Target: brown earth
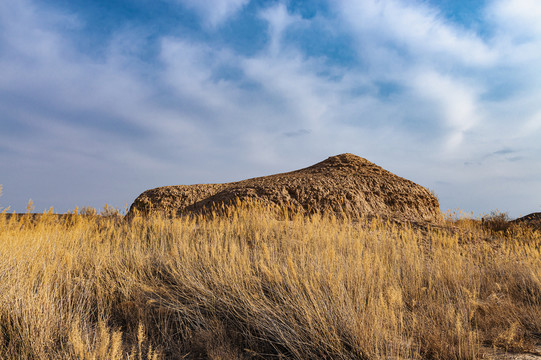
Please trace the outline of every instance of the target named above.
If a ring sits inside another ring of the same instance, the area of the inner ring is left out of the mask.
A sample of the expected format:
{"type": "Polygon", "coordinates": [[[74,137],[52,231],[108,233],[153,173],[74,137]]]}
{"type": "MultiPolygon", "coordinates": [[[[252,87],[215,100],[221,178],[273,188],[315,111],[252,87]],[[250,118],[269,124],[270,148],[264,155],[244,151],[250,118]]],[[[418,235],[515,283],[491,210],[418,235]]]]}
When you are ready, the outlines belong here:
{"type": "Polygon", "coordinates": [[[531,351],[527,352],[506,352],[500,349],[496,349],[492,348],[493,349],[484,348],[485,358],[492,360],[541,360],[541,346],[535,346],[531,351]]]}
{"type": "Polygon", "coordinates": [[[332,212],[338,215],[354,217],[363,216],[380,216],[405,220],[437,222],[443,220],[437,198],[427,189],[410,181],[395,175],[361,157],[347,153],[331,157],[310,167],[290,172],[244,180],[230,183],[169,186],[144,191],[131,206],[127,216],[131,216],[137,211],[144,215],[157,212],[169,217],[175,217],[186,213],[202,211],[236,203],[237,200],[255,199],[271,205],[290,205],[306,213],[319,212],[332,212]]]}

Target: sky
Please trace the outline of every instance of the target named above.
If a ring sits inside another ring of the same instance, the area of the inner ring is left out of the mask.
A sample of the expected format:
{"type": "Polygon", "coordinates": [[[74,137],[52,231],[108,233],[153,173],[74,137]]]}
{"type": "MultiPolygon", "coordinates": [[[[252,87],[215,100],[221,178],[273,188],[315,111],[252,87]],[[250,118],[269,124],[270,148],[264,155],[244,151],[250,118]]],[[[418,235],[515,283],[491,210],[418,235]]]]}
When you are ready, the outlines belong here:
{"type": "Polygon", "coordinates": [[[310,1],[278,0],[1,0],[0,5],[0,182],[3,186],[0,207],[23,213],[30,198],[38,212],[51,208],[60,213],[86,206],[101,208],[106,204],[124,210],[143,190],[166,185],[227,182],[303,168],[340,153],[354,153],[398,175],[433,190],[439,197],[442,212],[460,211],[478,216],[498,209],[515,218],[541,209],[541,0],[314,0],[310,1]]]}

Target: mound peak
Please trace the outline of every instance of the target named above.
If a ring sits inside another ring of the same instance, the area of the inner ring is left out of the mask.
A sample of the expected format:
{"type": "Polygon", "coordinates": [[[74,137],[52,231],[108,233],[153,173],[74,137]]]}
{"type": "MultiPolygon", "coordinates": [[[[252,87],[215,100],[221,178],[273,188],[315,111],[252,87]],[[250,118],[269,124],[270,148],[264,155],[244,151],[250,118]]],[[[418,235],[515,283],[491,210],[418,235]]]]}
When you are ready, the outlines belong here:
{"type": "Polygon", "coordinates": [[[369,161],[359,156],[349,153],[345,153],[333,156],[332,156],[310,167],[328,167],[357,166],[376,165],[369,161]]]}
{"type": "Polygon", "coordinates": [[[349,153],[343,153],[329,158],[306,168],[290,172],[254,178],[231,183],[169,186],[152,189],[144,192],[135,200],[130,209],[129,214],[136,210],[145,214],[160,212],[167,216],[174,217],[189,212],[198,211],[222,204],[233,204],[237,200],[256,199],[279,205],[289,204],[307,212],[317,211],[328,212],[355,217],[366,215],[371,216],[375,215],[417,221],[438,221],[442,218],[438,201],[426,188],[391,173],[363,158],[349,153]]]}
{"type": "Polygon", "coordinates": [[[338,155],[332,156],[320,162],[306,168],[298,170],[298,172],[311,172],[330,171],[334,172],[351,171],[364,171],[377,170],[377,169],[385,171],[380,167],[362,157],[349,153],[345,153],[338,155]]]}

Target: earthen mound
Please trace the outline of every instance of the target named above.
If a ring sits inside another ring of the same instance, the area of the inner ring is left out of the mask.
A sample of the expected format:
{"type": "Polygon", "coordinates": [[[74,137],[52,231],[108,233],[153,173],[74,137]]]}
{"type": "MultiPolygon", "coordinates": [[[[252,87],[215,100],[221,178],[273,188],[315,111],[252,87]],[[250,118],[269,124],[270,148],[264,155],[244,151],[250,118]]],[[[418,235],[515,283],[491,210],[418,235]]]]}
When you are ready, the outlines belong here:
{"type": "Polygon", "coordinates": [[[266,203],[292,206],[308,213],[315,212],[332,212],[338,215],[354,217],[365,216],[379,216],[417,221],[440,221],[442,217],[436,197],[426,188],[391,173],[365,159],[352,154],[340,154],[306,168],[286,173],[254,178],[232,183],[187,185],[161,187],[145,191],[131,205],[128,216],[137,211],[143,214],[158,212],[169,217],[175,217],[187,213],[210,209],[234,203],[238,200],[255,199],[266,203]]]}
{"type": "Polygon", "coordinates": [[[511,221],[511,223],[517,224],[525,226],[530,227],[536,230],[541,230],[541,212],[535,212],[520,218],[511,221]]]}

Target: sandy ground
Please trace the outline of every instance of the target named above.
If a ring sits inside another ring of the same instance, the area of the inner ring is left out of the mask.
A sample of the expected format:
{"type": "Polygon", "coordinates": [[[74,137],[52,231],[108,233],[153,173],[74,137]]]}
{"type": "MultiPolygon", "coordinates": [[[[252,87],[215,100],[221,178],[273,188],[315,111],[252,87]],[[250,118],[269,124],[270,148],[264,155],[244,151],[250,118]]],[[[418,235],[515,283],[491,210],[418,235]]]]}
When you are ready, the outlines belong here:
{"type": "Polygon", "coordinates": [[[487,350],[488,356],[485,358],[493,360],[541,360],[541,345],[534,347],[531,353],[520,353],[506,352],[499,350],[495,350],[491,349],[487,350]]]}

